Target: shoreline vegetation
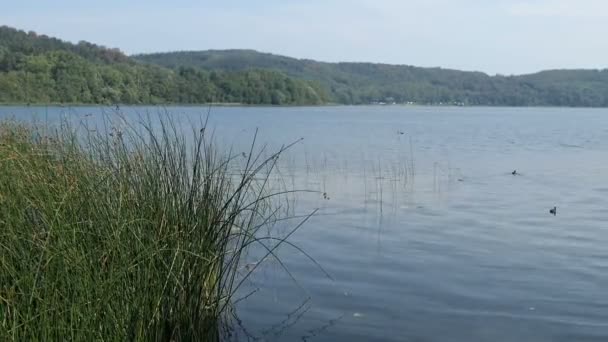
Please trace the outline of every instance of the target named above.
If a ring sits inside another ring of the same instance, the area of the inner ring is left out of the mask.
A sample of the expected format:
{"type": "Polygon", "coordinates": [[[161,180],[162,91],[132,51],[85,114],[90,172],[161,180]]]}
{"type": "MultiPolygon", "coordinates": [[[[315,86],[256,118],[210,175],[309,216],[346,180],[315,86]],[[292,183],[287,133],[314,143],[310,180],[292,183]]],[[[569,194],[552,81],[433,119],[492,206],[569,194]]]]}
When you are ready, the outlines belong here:
{"type": "Polygon", "coordinates": [[[272,108],[331,107],[419,107],[456,108],[464,107],[473,108],[536,108],[561,109],[575,108],[596,109],[604,109],[608,108],[603,106],[588,106],[584,107],[570,106],[554,106],[548,105],[526,106],[503,106],[481,105],[472,106],[459,104],[402,104],[398,103],[392,104],[367,104],[353,105],[334,103],[307,105],[282,105],[260,104],[226,103],[177,103],[155,104],[126,104],[122,103],[112,104],[76,103],[0,103],[0,107],[45,108],[45,107],[66,108],[93,107],[106,108],[116,108],[116,106],[129,108],[148,107],[153,107],[163,109],[170,107],[194,107],[207,108],[211,107],[272,108]]]}
{"type": "Polygon", "coordinates": [[[184,51],[127,56],[119,50],[107,48],[84,41],[74,44],[31,31],[27,32],[0,25],[0,103],[29,104],[161,105],[178,104],[186,105],[223,104],[294,106],[321,105],[390,105],[479,106],[608,107],[608,70],[549,70],[527,75],[488,75],[484,73],[445,69],[371,63],[329,63],[281,56],[249,50],[228,50],[184,51]]]}
{"type": "Polygon", "coordinates": [[[0,307],[0,339],[17,341],[34,340],[133,340],[142,341],[217,340],[231,334],[231,321],[236,320],[232,305],[239,287],[255,269],[243,267],[248,249],[253,246],[261,247],[265,259],[276,257],[276,251],[310,216],[304,218],[283,237],[269,237],[268,229],[276,222],[287,218],[273,200],[285,193],[271,188],[269,178],[283,149],[266,156],[263,150],[256,152],[255,137],[249,152],[222,153],[207,135],[205,125],[193,131],[189,141],[170,119],[162,117],[157,122],[150,119],[119,125],[109,122],[105,129],[97,131],[87,127],[74,128],[65,121],[53,128],[4,120],[0,124],[0,307]]]}
{"type": "Polygon", "coordinates": [[[0,102],[37,103],[146,104],[191,103],[207,103],[212,102],[258,104],[317,104],[329,102],[324,93],[315,82],[291,78],[279,71],[255,69],[242,72],[220,71],[209,72],[193,68],[187,68],[176,71],[162,67],[139,62],[114,49],[109,49],[86,42],[74,44],[32,32],[26,32],[0,25],[0,102]]]}
{"type": "Polygon", "coordinates": [[[344,106],[341,104],[328,103],[324,104],[296,105],[291,105],[287,104],[283,105],[261,104],[233,103],[212,102],[206,103],[171,103],[143,104],[116,103],[112,104],[104,103],[36,103],[0,102],[0,106],[9,107],[9,106],[20,107],[102,107],[146,107],[146,106],[163,108],[164,107],[243,107],[320,107],[325,107],[344,106]]]}

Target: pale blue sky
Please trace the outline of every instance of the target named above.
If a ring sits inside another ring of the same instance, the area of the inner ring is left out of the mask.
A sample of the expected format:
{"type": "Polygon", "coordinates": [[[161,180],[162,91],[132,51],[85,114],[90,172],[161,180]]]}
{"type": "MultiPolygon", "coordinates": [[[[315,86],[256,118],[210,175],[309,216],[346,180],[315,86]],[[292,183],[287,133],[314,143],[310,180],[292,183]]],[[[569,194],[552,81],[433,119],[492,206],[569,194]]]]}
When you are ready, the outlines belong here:
{"type": "Polygon", "coordinates": [[[183,0],[164,1],[124,0],[88,1],[80,0],[0,0],[0,24],[31,30],[72,41],[86,40],[111,47],[117,47],[128,53],[165,51],[246,48],[296,57],[328,61],[367,61],[485,71],[491,74],[518,74],[556,68],[608,68],[608,0],[318,0],[269,0],[265,1],[241,0],[205,1],[183,0]]]}

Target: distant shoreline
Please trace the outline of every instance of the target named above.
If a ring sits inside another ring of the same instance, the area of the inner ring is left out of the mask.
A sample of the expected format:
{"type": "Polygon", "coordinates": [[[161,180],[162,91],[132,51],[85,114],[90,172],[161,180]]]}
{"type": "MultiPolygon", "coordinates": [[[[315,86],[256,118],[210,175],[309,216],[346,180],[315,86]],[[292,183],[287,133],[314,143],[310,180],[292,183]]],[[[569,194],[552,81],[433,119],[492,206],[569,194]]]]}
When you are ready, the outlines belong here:
{"type": "MultiPolygon", "coordinates": [[[[119,103],[117,104],[95,103],[18,103],[0,103],[0,107],[8,107],[12,106],[19,107],[117,107],[115,106],[124,107],[275,107],[279,108],[284,107],[325,107],[348,106],[353,106],[355,105],[332,104],[331,103],[325,104],[316,104],[294,105],[284,104],[286,105],[260,104],[232,103],[195,103],[191,104],[185,103],[162,103],[164,104],[152,103],[126,104],[119,103]]],[[[367,106],[365,105],[356,105],[359,106],[367,106]]]]}
{"type": "Polygon", "coordinates": [[[464,105],[442,104],[347,104],[332,103],[320,104],[290,105],[256,104],[234,103],[203,103],[191,104],[185,103],[147,104],[143,103],[139,104],[113,104],[91,103],[32,103],[28,104],[24,103],[0,103],[0,107],[34,107],[38,108],[49,107],[63,107],[67,108],[74,107],[115,107],[118,105],[120,107],[211,107],[230,107],[253,108],[298,108],[313,107],[317,108],[322,107],[408,107],[412,108],[419,107],[450,108],[532,108],[577,109],[608,109],[608,106],[554,106],[540,105],[536,106],[532,105],[522,106],[490,105],[464,105]]]}
{"type": "Polygon", "coordinates": [[[393,105],[513,107],[535,107],[608,108],[608,69],[547,70],[532,74],[507,76],[448,69],[360,62],[328,63],[257,52],[253,50],[213,50],[173,52],[128,56],[118,50],[83,42],[75,44],[32,32],[19,30],[6,26],[0,26],[0,43],[3,67],[0,73],[0,101],[6,105],[71,106],[101,106],[124,103],[151,106],[215,106],[220,107],[279,106],[284,107],[352,105],[393,105]]]}

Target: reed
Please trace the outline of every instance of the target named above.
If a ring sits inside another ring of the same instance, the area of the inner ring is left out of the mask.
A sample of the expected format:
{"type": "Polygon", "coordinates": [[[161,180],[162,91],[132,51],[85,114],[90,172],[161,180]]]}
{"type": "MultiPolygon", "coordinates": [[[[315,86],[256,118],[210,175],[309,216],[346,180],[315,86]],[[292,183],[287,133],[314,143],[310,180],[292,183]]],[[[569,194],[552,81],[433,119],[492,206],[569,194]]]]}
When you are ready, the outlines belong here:
{"type": "Polygon", "coordinates": [[[248,248],[256,244],[264,248],[266,256],[275,256],[276,250],[300,225],[281,238],[260,237],[259,231],[279,218],[279,211],[272,203],[273,195],[268,180],[282,149],[265,157],[255,147],[255,137],[249,153],[221,153],[208,136],[205,125],[193,131],[188,140],[171,120],[162,117],[157,120],[141,120],[136,123],[95,131],[72,127],[65,123],[53,129],[7,121],[0,123],[0,339],[17,341],[34,340],[134,340],[143,341],[216,340],[230,333],[228,321],[232,315],[231,304],[240,285],[255,267],[244,272],[241,264],[248,248]]]}

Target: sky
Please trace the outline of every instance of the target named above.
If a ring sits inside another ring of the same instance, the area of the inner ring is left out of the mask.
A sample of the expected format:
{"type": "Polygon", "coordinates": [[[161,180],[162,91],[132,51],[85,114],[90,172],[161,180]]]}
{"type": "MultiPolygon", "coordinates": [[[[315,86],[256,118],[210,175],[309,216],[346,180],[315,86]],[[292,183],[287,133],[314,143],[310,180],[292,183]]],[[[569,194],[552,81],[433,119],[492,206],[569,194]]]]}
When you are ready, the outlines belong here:
{"type": "Polygon", "coordinates": [[[38,0],[0,0],[0,24],[76,42],[84,40],[110,47],[116,47],[129,54],[170,51],[244,48],[301,58],[332,62],[345,61],[372,62],[458,69],[506,75],[530,73],[548,69],[608,68],[608,0],[281,0],[220,0],[216,1],[176,0],[168,1],[146,0],[38,0]]]}

